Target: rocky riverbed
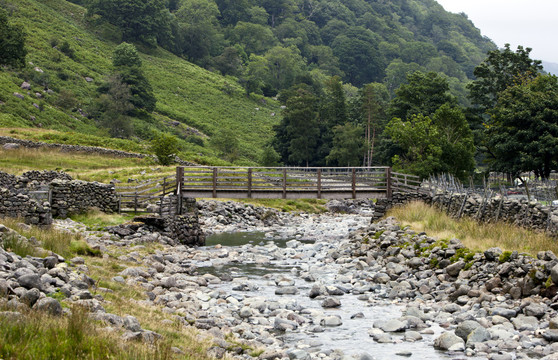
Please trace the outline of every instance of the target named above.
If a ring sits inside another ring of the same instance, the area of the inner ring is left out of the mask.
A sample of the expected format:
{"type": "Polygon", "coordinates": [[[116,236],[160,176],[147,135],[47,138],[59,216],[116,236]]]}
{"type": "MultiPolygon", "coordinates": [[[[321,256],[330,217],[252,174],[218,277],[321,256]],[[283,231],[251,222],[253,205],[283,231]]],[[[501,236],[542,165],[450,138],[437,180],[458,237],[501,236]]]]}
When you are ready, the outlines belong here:
{"type": "MultiPolygon", "coordinates": [[[[205,247],[189,248],[134,224],[129,232],[91,233],[88,242],[106,254],[116,248],[126,253],[117,258],[126,264],[135,263],[113,277],[112,281],[141,288],[146,297],[137,304],[157,307],[185,326],[192,326],[211,335],[214,343],[210,351],[216,357],[230,356],[241,359],[393,359],[397,358],[426,359],[558,359],[558,317],[554,283],[558,283],[558,260],[551,252],[540,253],[536,259],[516,253],[506,253],[494,248],[479,254],[470,254],[457,239],[441,241],[402,227],[392,218],[370,225],[372,206],[368,202],[331,203],[330,209],[344,213],[294,214],[233,203],[204,202],[200,204],[200,214],[205,232],[215,235],[241,231],[234,246],[226,245],[227,239],[209,238],[214,244],[205,247]],[[149,242],[163,243],[164,247],[147,256],[139,256],[138,251],[149,242]]],[[[51,266],[47,260],[33,262],[11,256],[13,261],[4,253],[3,285],[13,304],[24,304],[34,286],[27,284],[27,261],[40,273],[36,303],[51,291],[67,291],[70,298],[89,304],[93,316],[113,327],[125,329],[123,338],[151,341],[160,335],[143,329],[141,323],[131,316],[118,316],[104,312],[102,296],[84,293],[94,284],[75,268],[51,266]]],[[[80,225],[67,221],[58,221],[57,226],[70,229],[80,225]]],[[[80,258],[70,262],[79,268],[80,258]]]]}

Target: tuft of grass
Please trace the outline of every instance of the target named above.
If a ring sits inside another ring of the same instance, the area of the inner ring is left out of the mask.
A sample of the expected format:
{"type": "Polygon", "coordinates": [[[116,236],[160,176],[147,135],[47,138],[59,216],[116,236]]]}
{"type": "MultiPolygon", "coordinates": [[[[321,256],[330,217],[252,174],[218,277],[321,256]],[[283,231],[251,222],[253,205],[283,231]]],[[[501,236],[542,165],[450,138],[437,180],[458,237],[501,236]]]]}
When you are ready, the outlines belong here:
{"type": "Polygon", "coordinates": [[[101,252],[100,250],[91,248],[84,240],[81,240],[77,241],[72,241],[70,244],[70,249],[72,253],[77,255],[92,256],[101,256],[101,252]]]}
{"type": "Polygon", "coordinates": [[[0,357],[7,359],[43,359],[64,360],[91,359],[120,359],[124,360],[141,359],[150,359],[165,360],[173,358],[169,344],[163,341],[150,346],[139,343],[122,343],[115,335],[101,331],[97,324],[91,321],[86,310],[74,305],[69,316],[61,317],[53,317],[41,312],[30,312],[23,314],[19,321],[13,321],[8,318],[0,317],[0,357]]]}
{"type": "Polygon", "coordinates": [[[8,251],[10,251],[22,257],[31,256],[38,256],[42,255],[40,251],[28,241],[24,239],[21,239],[17,236],[13,234],[9,234],[4,236],[1,243],[3,248],[8,251]]]}
{"type": "Polygon", "coordinates": [[[395,216],[404,226],[408,225],[418,231],[426,231],[432,236],[438,238],[459,238],[465,246],[474,252],[483,251],[492,247],[499,247],[503,250],[525,252],[535,256],[538,251],[545,251],[550,250],[558,254],[558,243],[549,235],[539,232],[519,227],[505,222],[489,223],[481,223],[471,218],[454,219],[434,207],[421,202],[413,202],[406,205],[390,209],[385,216],[395,216]]]}
{"type": "Polygon", "coordinates": [[[102,230],[108,226],[118,225],[131,220],[135,217],[135,215],[123,214],[107,214],[102,212],[98,210],[91,210],[86,213],[80,214],[75,214],[70,216],[72,220],[82,223],[92,230],[102,230]]]}
{"type": "MultiPolygon", "coordinates": [[[[139,286],[119,284],[111,279],[128,266],[137,266],[137,264],[120,261],[111,256],[107,258],[91,258],[85,259],[90,271],[90,276],[98,280],[99,286],[107,288],[113,291],[102,294],[106,301],[103,305],[107,311],[121,316],[131,315],[137,318],[143,328],[159,333],[172,346],[179,347],[185,354],[179,358],[189,360],[208,360],[214,359],[206,354],[208,349],[212,344],[209,340],[200,339],[200,335],[193,327],[185,326],[172,315],[162,311],[161,307],[141,304],[137,302],[145,299],[145,290],[139,286]]],[[[146,249],[138,251],[142,255],[150,252],[150,245],[146,245],[146,249]]],[[[126,251],[124,248],[118,251],[126,251]]],[[[110,255],[117,255],[117,252],[110,255]]]]}
{"type": "MultiPolygon", "coordinates": [[[[29,239],[33,238],[37,240],[41,246],[43,248],[66,257],[73,254],[71,247],[71,242],[84,242],[80,234],[59,231],[53,228],[48,227],[30,226],[23,224],[23,219],[11,218],[0,218],[0,223],[4,224],[5,226],[14,230],[23,236],[29,239]]],[[[35,253],[35,255],[43,255],[39,254],[35,253]]],[[[12,249],[12,251],[17,252],[12,249]]]]}

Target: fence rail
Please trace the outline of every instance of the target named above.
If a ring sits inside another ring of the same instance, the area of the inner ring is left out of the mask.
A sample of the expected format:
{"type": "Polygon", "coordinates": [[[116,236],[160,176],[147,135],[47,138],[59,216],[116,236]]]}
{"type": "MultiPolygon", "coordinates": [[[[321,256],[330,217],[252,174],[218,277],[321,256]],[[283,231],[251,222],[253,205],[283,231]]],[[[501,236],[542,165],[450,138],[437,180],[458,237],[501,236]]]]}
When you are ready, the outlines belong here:
{"type": "Polygon", "coordinates": [[[394,191],[401,192],[419,191],[421,183],[419,177],[411,175],[392,172],[390,167],[337,167],[333,168],[307,167],[177,167],[176,175],[147,181],[139,184],[124,184],[115,186],[120,198],[120,212],[147,212],[148,205],[158,202],[165,196],[174,193],[183,197],[206,198],[281,198],[285,199],[308,198],[328,199],[363,198],[377,198],[390,197],[394,191]]]}
{"type": "Polygon", "coordinates": [[[418,177],[406,174],[392,173],[390,167],[337,167],[333,168],[309,167],[214,167],[177,167],[177,177],[181,194],[185,196],[211,198],[281,198],[285,199],[306,198],[330,199],[351,198],[367,198],[390,197],[393,191],[414,191],[421,185],[418,177]]]}
{"type": "Polygon", "coordinates": [[[161,178],[152,180],[142,183],[134,185],[117,185],[115,188],[119,196],[119,212],[133,212],[137,213],[144,212],[148,212],[147,207],[150,204],[154,204],[165,196],[174,193],[176,190],[176,176],[168,176],[161,178]]]}

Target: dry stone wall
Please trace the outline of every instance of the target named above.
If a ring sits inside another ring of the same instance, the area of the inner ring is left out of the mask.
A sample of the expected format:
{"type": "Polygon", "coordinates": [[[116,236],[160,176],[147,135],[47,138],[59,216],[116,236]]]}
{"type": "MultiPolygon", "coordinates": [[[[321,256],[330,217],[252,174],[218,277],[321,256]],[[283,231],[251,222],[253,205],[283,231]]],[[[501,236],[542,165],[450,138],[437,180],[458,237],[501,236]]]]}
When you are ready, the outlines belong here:
{"type": "Polygon", "coordinates": [[[510,199],[499,197],[484,199],[476,194],[463,194],[437,193],[433,195],[422,193],[394,193],[392,199],[379,199],[375,205],[373,220],[377,220],[384,216],[387,210],[394,206],[402,205],[412,201],[420,200],[433,205],[444,211],[453,217],[468,216],[486,222],[504,221],[527,228],[549,232],[554,235],[558,235],[558,207],[545,206],[537,202],[520,199],[510,199]]]}
{"type": "Polygon", "coordinates": [[[179,207],[179,198],[175,195],[170,195],[165,197],[161,203],[161,215],[157,214],[142,215],[134,218],[134,222],[108,228],[109,232],[119,236],[124,240],[135,240],[133,241],[155,238],[149,234],[158,234],[168,239],[167,242],[172,245],[179,244],[190,246],[201,246],[205,244],[205,235],[199,224],[199,212],[195,198],[183,198],[181,202],[181,211],[178,211],[179,207]]]}
{"type": "Polygon", "coordinates": [[[52,224],[52,217],[50,205],[48,202],[42,203],[30,198],[28,195],[20,193],[16,193],[6,188],[0,188],[0,216],[15,217],[19,217],[24,219],[25,223],[36,225],[48,225],[52,224]]]}
{"type": "Polygon", "coordinates": [[[24,182],[32,182],[34,181],[43,184],[47,183],[51,183],[52,181],[57,179],[62,180],[67,180],[69,181],[73,180],[72,177],[64,172],[54,171],[50,171],[46,170],[42,171],[33,170],[24,173],[19,177],[19,181],[24,182]]]}
{"type": "Polygon", "coordinates": [[[52,149],[56,149],[65,152],[79,152],[89,154],[109,155],[111,156],[129,158],[137,158],[154,157],[151,155],[128,152],[123,151],[90,146],[55,144],[25,140],[4,136],[0,136],[0,145],[11,144],[15,144],[27,148],[40,148],[42,147],[52,149]]]}
{"type": "Polygon", "coordinates": [[[64,218],[73,213],[81,213],[94,208],[107,213],[118,212],[118,197],[114,185],[95,182],[88,182],[77,180],[68,181],[56,179],[50,183],[51,199],[51,204],[53,216],[64,218]]]}

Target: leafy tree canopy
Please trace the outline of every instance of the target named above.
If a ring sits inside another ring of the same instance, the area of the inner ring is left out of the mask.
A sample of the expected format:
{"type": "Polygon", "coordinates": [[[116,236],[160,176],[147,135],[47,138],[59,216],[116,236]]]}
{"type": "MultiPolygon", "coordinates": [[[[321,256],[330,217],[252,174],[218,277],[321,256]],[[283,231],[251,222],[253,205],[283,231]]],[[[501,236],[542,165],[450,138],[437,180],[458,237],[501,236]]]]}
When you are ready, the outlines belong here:
{"type": "Polygon", "coordinates": [[[21,67],[25,66],[25,59],[27,52],[25,48],[25,34],[22,28],[9,24],[8,19],[8,15],[4,9],[0,8],[0,65],[9,65],[15,67],[21,67]]]}
{"type": "Polygon", "coordinates": [[[517,80],[528,78],[535,78],[542,69],[541,61],[537,60],[532,60],[529,56],[532,49],[519,46],[515,52],[510,49],[510,45],[506,44],[503,50],[497,50],[489,51],[487,57],[480,65],[475,68],[474,73],[477,79],[468,86],[472,103],[478,105],[482,110],[487,111],[495,105],[498,99],[499,94],[514,84],[517,80]]]}
{"type": "Polygon", "coordinates": [[[516,176],[525,171],[533,171],[542,178],[548,178],[550,171],[558,167],[558,77],[551,75],[540,75],[533,79],[528,76],[516,85],[509,87],[501,93],[493,113],[493,120],[486,128],[488,149],[492,157],[491,169],[498,171],[510,172],[516,176]]]}
{"type": "Polygon", "coordinates": [[[103,19],[116,26],[122,31],[123,40],[132,42],[137,41],[154,47],[157,43],[157,38],[170,32],[170,26],[167,15],[168,11],[165,0],[92,0],[87,3],[88,14],[91,16],[96,14],[101,16],[103,19]]]}
{"type": "Polygon", "coordinates": [[[412,115],[421,114],[428,116],[433,113],[442,105],[448,103],[452,104],[456,103],[455,97],[449,93],[449,86],[446,78],[437,73],[432,72],[426,73],[417,71],[407,76],[408,84],[403,84],[395,91],[396,97],[392,100],[389,111],[392,116],[405,119],[412,115]]]}

